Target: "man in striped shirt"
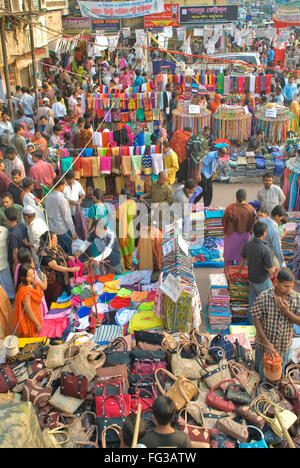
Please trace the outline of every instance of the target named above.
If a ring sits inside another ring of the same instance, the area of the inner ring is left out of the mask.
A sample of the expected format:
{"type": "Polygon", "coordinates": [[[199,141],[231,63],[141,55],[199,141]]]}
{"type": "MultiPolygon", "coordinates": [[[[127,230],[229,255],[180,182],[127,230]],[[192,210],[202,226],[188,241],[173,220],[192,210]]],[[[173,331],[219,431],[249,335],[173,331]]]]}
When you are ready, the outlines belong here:
{"type": "Polygon", "coordinates": [[[295,279],[293,274],[287,269],[283,269],[278,272],[275,287],[264,291],[257,297],[251,310],[257,333],[256,339],[255,358],[255,370],[260,373],[261,378],[265,380],[263,368],[263,358],[265,351],[269,357],[272,357],[276,351],[280,353],[283,360],[283,373],[288,362],[290,349],[292,344],[293,332],[293,324],[300,325],[300,295],[293,290],[295,279]]]}

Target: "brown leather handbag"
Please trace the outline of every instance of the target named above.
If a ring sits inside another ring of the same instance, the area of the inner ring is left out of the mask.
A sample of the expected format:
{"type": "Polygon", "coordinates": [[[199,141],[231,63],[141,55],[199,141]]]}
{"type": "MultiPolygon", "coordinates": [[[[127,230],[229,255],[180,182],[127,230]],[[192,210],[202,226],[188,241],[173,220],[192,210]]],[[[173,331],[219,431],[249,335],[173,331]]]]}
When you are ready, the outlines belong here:
{"type": "Polygon", "coordinates": [[[60,388],[63,395],[74,397],[74,398],[85,399],[87,395],[88,391],[88,381],[86,377],[82,375],[76,376],[74,374],[66,372],[62,372],[60,379],[60,388]]]}
{"type": "Polygon", "coordinates": [[[54,378],[54,372],[50,369],[43,369],[35,375],[33,379],[28,379],[25,381],[23,391],[21,397],[21,401],[31,401],[33,405],[38,407],[42,407],[46,405],[50,399],[52,392],[52,385],[54,378]],[[42,381],[48,377],[47,383],[42,385],[42,381]]]}
{"type": "Polygon", "coordinates": [[[232,437],[241,443],[246,443],[248,440],[249,436],[248,429],[246,425],[237,423],[230,417],[226,417],[219,420],[218,419],[217,425],[217,429],[224,434],[228,435],[232,437]]]}
{"type": "Polygon", "coordinates": [[[264,428],[265,424],[265,420],[255,412],[251,405],[245,405],[237,408],[237,413],[241,416],[249,423],[257,427],[261,430],[264,428]]]}

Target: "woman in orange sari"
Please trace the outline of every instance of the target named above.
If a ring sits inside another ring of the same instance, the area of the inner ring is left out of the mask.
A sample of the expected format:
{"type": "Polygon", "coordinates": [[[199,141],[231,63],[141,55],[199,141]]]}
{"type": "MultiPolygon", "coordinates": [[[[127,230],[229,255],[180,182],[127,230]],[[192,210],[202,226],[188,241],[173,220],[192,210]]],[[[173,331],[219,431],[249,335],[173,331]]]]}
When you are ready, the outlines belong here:
{"type": "Polygon", "coordinates": [[[84,128],[80,130],[80,138],[79,136],[80,144],[80,148],[86,148],[84,147],[90,148],[94,148],[92,137],[93,137],[93,131],[92,124],[87,122],[86,124],[85,122],[84,128]]]}
{"type": "Polygon", "coordinates": [[[34,270],[31,265],[27,264],[20,265],[15,302],[14,325],[16,329],[16,336],[21,337],[36,337],[42,329],[42,309],[41,305],[43,297],[43,292],[40,286],[34,284],[35,275],[34,270]]]}
{"type": "Polygon", "coordinates": [[[34,138],[31,139],[31,143],[33,143],[35,147],[36,150],[41,150],[45,153],[47,149],[48,145],[47,141],[42,135],[40,131],[36,131],[34,135],[34,138]]]}

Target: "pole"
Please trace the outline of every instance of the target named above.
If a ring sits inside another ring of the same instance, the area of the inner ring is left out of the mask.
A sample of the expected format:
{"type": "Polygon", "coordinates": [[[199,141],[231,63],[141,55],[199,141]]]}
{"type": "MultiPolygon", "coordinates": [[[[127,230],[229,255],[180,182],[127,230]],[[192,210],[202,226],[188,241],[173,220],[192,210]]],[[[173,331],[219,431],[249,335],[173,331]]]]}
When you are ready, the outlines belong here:
{"type": "Polygon", "coordinates": [[[0,20],[0,32],[1,36],[2,52],[3,58],[4,72],[6,87],[6,91],[8,103],[8,110],[10,118],[13,119],[14,115],[13,110],[13,106],[12,101],[10,84],[9,77],[8,63],[7,52],[5,37],[5,18],[3,15],[0,20]]]}
{"type": "Polygon", "coordinates": [[[33,86],[35,94],[35,98],[34,107],[36,110],[38,107],[38,102],[39,102],[37,85],[36,74],[36,68],[35,51],[34,36],[33,32],[32,19],[32,5],[31,0],[27,0],[28,8],[29,29],[30,35],[31,57],[32,55],[32,68],[33,86]]]}

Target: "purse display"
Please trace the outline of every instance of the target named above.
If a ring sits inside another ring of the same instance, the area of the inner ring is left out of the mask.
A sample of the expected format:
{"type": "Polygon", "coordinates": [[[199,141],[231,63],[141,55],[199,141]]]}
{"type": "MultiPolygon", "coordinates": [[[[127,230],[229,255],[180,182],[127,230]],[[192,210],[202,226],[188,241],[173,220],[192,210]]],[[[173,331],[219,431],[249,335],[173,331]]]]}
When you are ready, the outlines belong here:
{"type": "Polygon", "coordinates": [[[130,351],[128,351],[128,346],[125,340],[119,341],[110,342],[110,344],[104,351],[106,358],[106,360],[103,367],[108,367],[118,365],[125,364],[128,370],[129,370],[131,366],[131,362],[130,351]],[[120,344],[122,345],[121,350],[120,349],[120,344]]]}
{"type": "Polygon", "coordinates": [[[61,411],[70,415],[74,414],[82,404],[83,404],[84,400],[64,395],[61,392],[59,387],[49,401],[49,404],[61,411]]]}
{"type": "Polygon", "coordinates": [[[68,396],[81,399],[85,399],[87,395],[88,391],[88,380],[84,375],[75,376],[74,374],[66,372],[62,372],[60,379],[60,389],[62,394],[68,396]]]}
{"type": "Polygon", "coordinates": [[[44,358],[46,355],[48,350],[48,346],[46,346],[42,343],[29,343],[25,345],[25,346],[16,356],[17,361],[23,362],[26,361],[34,360],[38,358],[44,358]]]}
{"type": "Polygon", "coordinates": [[[75,357],[69,365],[70,371],[76,376],[83,375],[89,382],[93,380],[97,374],[97,370],[103,366],[106,360],[106,356],[99,346],[95,346],[91,349],[87,349],[84,345],[79,353],[75,357]]]}
{"type": "Polygon", "coordinates": [[[42,369],[31,379],[27,379],[24,383],[24,385],[21,397],[21,401],[31,401],[33,405],[38,407],[42,407],[46,405],[50,399],[53,390],[52,385],[54,379],[54,375],[52,369],[42,369]],[[42,384],[42,382],[45,378],[49,378],[46,384],[42,384]]]}
{"type": "Polygon", "coordinates": [[[276,416],[272,417],[266,416],[261,410],[261,405],[267,404],[277,408],[278,413],[279,413],[284,426],[287,430],[297,421],[297,416],[293,412],[289,410],[283,409],[278,405],[265,396],[261,394],[255,401],[255,409],[258,414],[267,422],[272,430],[277,436],[282,437],[283,433],[281,426],[276,416]]]}
{"type": "Polygon", "coordinates": [[[159,369],[155,371],[155,377],[157,385],[162,395],[167,396],[172,399],[175,405],[176,410],[179,411],[185,407],[187,402],[193,399],[197,395],[198,391],[198,387],[192,382],[187,379],[183,376],[176,377],[171,373],[165,369],[159,369]],[[175,382],[168,391],[164,391],[158,378],[158,372],[163,372],[168,376],[175,382]]]}
{"type": "Polygon", "coordinates": [[[171,367],[172,373],[176,376],[184,375],[186,378],[194,380],[201,379],[201,369],[197,363],[197,356],[190,359],[182,357],[181,352],[183,348],[181,347],[176,353],[171,355],[171,367]]]}
{"type": "Polygon", "coordinates": [[[76,337],[68,342],[63,343],[58,345],[49,345],[47,356],[45,362],[45,366],[49,369],[53,369],[64,366],[67,362],[75,358],[76,354],[73,355],[72,348],[79,352],[80,347],[74,344],[76,337]]]}
{"type": "Polygon", "coordinates": [[[119,434],[121,429],[118,425],[114,424],[111,425],[106,427],[102,430],[101,439],[102,448],[106,449],[107,447],[107,439],[110,443],[112,442],[116,444],[117,443],[117,439],[119,439],[119,434]],[[115,437],[111,434],[116,434],[116,436],[115,437]]]}

